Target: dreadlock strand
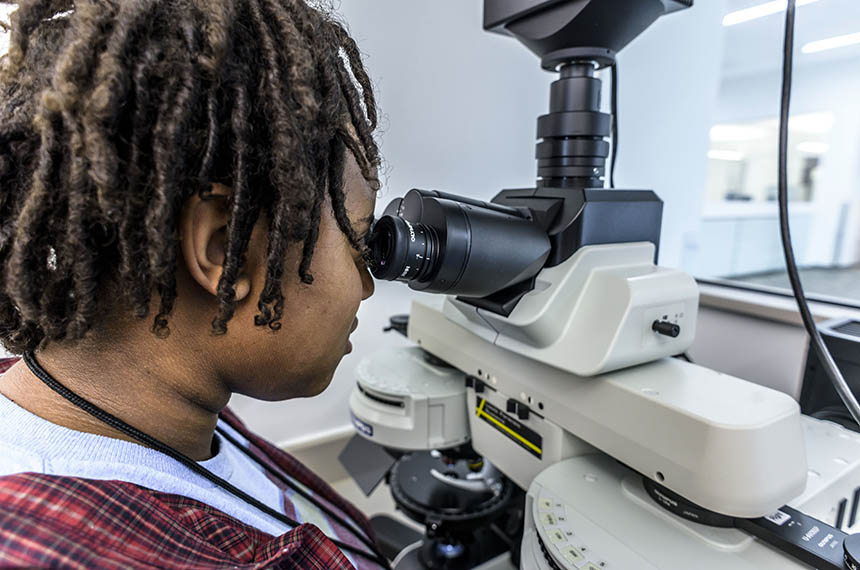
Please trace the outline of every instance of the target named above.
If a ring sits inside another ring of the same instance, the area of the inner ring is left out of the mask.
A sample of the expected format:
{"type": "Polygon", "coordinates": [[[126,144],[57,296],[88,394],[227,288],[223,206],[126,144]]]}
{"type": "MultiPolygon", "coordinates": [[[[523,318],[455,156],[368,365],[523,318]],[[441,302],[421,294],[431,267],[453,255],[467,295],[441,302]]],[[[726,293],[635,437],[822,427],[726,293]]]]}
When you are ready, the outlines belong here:
{"type": "Polygon", "coordinates": [[[63,123],[68,133],[69,173],[61,187],[68,197],[68,214],[66,222],[66,257],[63,262],[71,274],[72,292],[71,315],[66,315],[68,336],[79,339],[90,328],[97,306],[95,294],[98,284],[98,264],[89,232],[98,220],[93,220],[94,189],[89,178],[90,161],[87,152],[84,136],[85,125],[83,115],[85,95],[93,81],[99,52],[103,50],[108,36],[113,29],[117,8],[112,2],[99,7],[90,2],[81,2],[75,8],[77,17],[72,26],[75,37],[59,56],[52,88],[45,96],[46,104],[54,107],[62,113],[63,123]]]}
{"type": "Polygon", "coordinates": [[[152,116],[158,110],[158,103],[151,95],[153,69],[161,53],[157,47],[147,43],[141,53],[141,60],[135,65],[132,75],[134,87],[131,127],[132,134],[129,146],[127,164],[128,177],[127,185],[131,190],[125,202],[123,217],[119,226],[120,276],[130,297],[130,303],[136,316],[142,318],[148,314],[151,298],[151,264],[148,254],[148,238],[145,227],[136,212],[145,211],[152,195],[153,165],[152,132],[147,128],[152,116]]]}
{"type": "MultiPolygon", "coordinates": [[[[292,90],[292,99],[296,101],[298,108],[299,118],[308,121],[312,120],[319,108],[316,95],[313,88],[314,72],[313,66],[314,54],[309,45],[303,38],[296,25],[296,20],[300,18],[302,10],[296,8],[295,2],[304,0],[292,0],[287,8],[278,3],[270,2],[268,6],[274,22],[284,40],[293,43],[297,46],[297,53],[291,53],[281,50],[281,55],[287,59],[286,64],[287,79],[292,90]]],[[[259,22],[260,28],[267,29],[266,22],[259,22]]],[[[255,5],[254,0],[248,0],[251,6],[255,5]]],[[[273,44],[266,49],[274,48],[273,44]]],[[[266,33],[266,37],[270,37],[270,33],[266,33]]]]}
{"type": "MultiPolygon", "coordinates": [[[[307,144],[302,144],[303,134],[299,126],[299,117],[312,118],[319,108],[311,87],[313,67],[306,61],[313,57],[309,51],[300,52],[284,63],[287,70],[286,78],[282,77],[281,61],[285,56],[279,54],[260,6],[255,0],[249,0],[250,13],[257,24],[264,55],[268,65],[268,73],[262,77],[270,113],[274,120],[270,133],[275,150],[272,154],[272,183],[285,195],[287,189],[298,194],[293,196],[293,210],[298,216],[312,209],[314,186],[313,177],[309,174],[311,170],[312,154],[307,144]],[[285,81],[298,96],[288,96],[283,89],[285,81]],[[300,157],[297,173],[293,162],[300,157]],[[294,60],[302,60],[303,64],[297,64],[294,60]]],[[[299,45],[303,43],[297,29],[285,9],[278,10],[275,5],[275,10],[269,13],[285,41],[299,45]]],[[[308,229],[295,227],[293,235],[301,239],[308,229]]]]}
{"type": "Polygon", "coordinates": [[[362,146],[362,162],[366,165],[362,170],[364,175],[369,176],[373,167],[372,163],[376,150],[376,146],[371,134],[364,125],[363,113],[358,102],[358,94],[349,77],[345,70],[339,67],[338,72],[343,96],[347,102],[352,124],[362,146]]]}
{"type": "MultiPolygon", "coordinates": [[[[351,134],[345,135],[350,139],[349,146],[365,179],[375,188],[380,186],[376,173],[376,169],[379,162],[377,146],[371,132],[376,121],[375,102],[372,97],[372,90],[368,88],[369,99],[365,99],[363,108],[359,92],[339,53],[329,55],[338,61],[327,62],[326,69],[335,75],[343,98],[337,98],[338,102],[344,101],[349,114],[348,119],[358,140],[351,134]]],[[[362,85],[370,83],[363,68],[358,50],[341,25],[334,21],[327,23],[334,42],[338,42],[347,54],[347,60],[354,74],[364,78],[362,85]]],[[[347,119],[343,119],[334,125],[335,131],[342,131],[347,119]]]]}
{"type": "Polygon", "coordinates": [[[167,108],[163,108],[161,118],[155,128],[154,136],[157,141],[155,157],[156,184],[153,203],[146,220],[149,232],[149,241],[156,246],[150,257],[154,277],[160,297],[160,307],[154,323],[154,331],[161,336],[168,336],[167,317],[172,311],[177,294],[175,270],[178,252],[176,225],[180,205],[189,194],[180,175],[185,165],[187,150],[183,144],[189,113],[188,107],[192,107],[198,81],[189,61],[177,75],[177,86],[167,108]]]}
{"type": "Polygon", "coordinates": [[[94,226],[93,211],[95,190],[87,175],[89,163],[85,155],[82,132],[71,132],[70,147],[70,170],[65,190],[69,197],[66,238],[67,252],[71,262],[70,268],[72,275],[74,306],[74,313],[70,315],[68,328],[70,338],[80,338],[88,330],[94,316],[97,305],[94,294],[97,287],[97,259],[92,249],[93,243],[87,230],[94,226]]]}
{"type": "MultiPolygon", "coordinates": [[[[297,126],[297,116],[314,114],[320,109],[316,99],[301,96],[289,98],[283,96],[281,89],[283,83],[279,68],[279,58],[259,4],[250,0],[251,12],[259,28],[264,55],[269,63],[270,74],[262,79],[275,121],[272,131],[276,150],[272,157],[272,183],[283,189],[273,208],[270,221],[266,279],[258,306],[260,313],[255,319],[255,324],[277,330],[280,326],[284,300],[281,286],[288,237],[303,240],[307,249],[309,233],[318,219],[315,215],[321,201],[319,179],[309,175],[312,170],[312,150],[299,143],[301,135],[297,126]],[[288,159],[302,157],[299,165],[290,172],[288,159]],[[304,222],[295,227],[290,227],[289,220],[297,218],[304,222]],[[293,196],[292,204],[286,199],[288,188],[293,196]],[[291,100],[293,109],[288,108],[291,100]]],[[[299,44],[300,35],[286,10],[269,3],[270,15],[283,36],[299,44]]],[[[289,83],[295,91],[298,84],[308,84],[308,74],[314,69],[307,63],[300,65],[287,61],[289,83]]],[[[310,89],[299,89],[300,94],[313,93],[310,89]]]]}
{"type": "Polygon", "coordinates": [[[333,23],[341,46],[347,56],[351,70],[362,89],[364,100],[365,111],[367,115],[369,130],[375,130],[378,122],[378,116],[375,98],[373,92],[371,81],[363,65],[360,51],[355,42],[349,35],[344,28],[336,23],[333,23]]]}
{"type": "MultiPolygon", "coordinates": [[[[64,119],[80,123],[83,117],[83,111],[86,101],[85,95],[91,86],[98,62],[98,56],[105,48],[108,36],[112,32],[117,9],[113,2],[107,2],[98,6],[91,2],[79,2],[69,35],[74,37],[59,55],[52,85],[52,99],[64,115],[64,119]]],[[[69,126],[70,131],[76,131],[75,127],[69,126]]]]}
{"type": "Polygon", "coordinates": [[[248,127],[250,111],[246,86],[240,84],[236,88],[236,92],[231,122],[235,138],[235,158],[233,182],[233,193],[230,198],[231,214],[226,229],[227,237],[223,269],[217,288],[219,311],[213,322],[213,328],[217,335],[227,333],[227,323],[234,315],[236,298],[235,287],[239,272],[245,263],[245,255],[253,228],[259,213],[259,207],[249,195],[250,189],[245,173],[247,166],[246,160],[250,150],[248,142],[249,136],[248,127]]]}
{"type": "Polygon", "coordinates": [[[192,0],[192,4],[199,13],[209,17],[204,17],[202,28],[206,48],[197,57],[199,65],[213,78],[218,75],[221,64],[232,43],[229,31],[233,24],[236,16],[236,9],[233,0],[222,0],[216,3],[209,0],[192,0]]]}
{"type": "Polygon", "coordinates": [[[20,0],[18,9],[12,13],[11,19],[12,31],[8,55],[12,66],[18,66],[26,56],[30,41],[33,36],[34,29],[42,22],[58,13],[71,9],[74,5],[73,0],[20,0]]]}
{"type": "MultiPolygon", "coordinates": [[[[39,303],[39,325],[48,339],[60,339],[66,336],[69,315],[73,314],[75,299],[69,293],[74,287],[71,277],[63,279],[48,280],[43,288],[39,303]]],[[[68,223],[69,203],[68,194],[56,192],[50,202],[51,210],[46,219],[46,224],[53,229],[54,236],[62,236],[67,233],[68,223]]],[[[71,257],[68,252],[66,241],[54,238],[46,248],[48,252],[43,261],[49,273],[60,271],[67,275],[71,274],[71,257]]],[[[54,183],[60,185],[63,178],[70,175],[70,164],[67,156],[58,155],[57,160],[61,161],[56,168],[58,175],[54,183]]]]}
{"type": "MultiPolygon", "coordinates": [[[[336,221],[340,229],[346,236],[349,242],[355,249],[360,250],[362,249],[361,239],[353,227],[346,212],[344,191],[342,183],[330,183],[328,186],[328,192],[332,203],[333,213],[336,221]]],[[[355,152],[350,145],[355,145],[355,141],[349,137],[341,135],[337,140],[355,154],[355,152]]]]}
{"type": "MultiPolygon", "coordinates": [[[[324,195],[321,191],[314,204],[312,214],[313,224],[311,233],[305,241],[299,268],[299,275],[304,284],[313,284],[313,277],[309,272],[310,265],[312,260],[314,251],[319,235],[319,222],[324,195]]],[[[326,187],[343,186],[343,172],[345,160],[345,146],[336,140],[331,146],[327,169],[326,182],[326,187]]]]}
{"type": "Polygon", "coordinates": [[[206,117],[207,123],[206,136],[206,144],[200,168],[198,172],[197,177],[201,185],[201,191],[205,192],[209,187],[213,165],[219,142],[220,130],[218,118],[218,99],[215,89],[207,95],[206,108],[206,117]]]}
{"type": "Polygon", "coordinates": [[[95,87],[89,95],[84,113],[84,140],[90,156],[90,176],[96,188],[98,204],[104,216],[112,223],[118,223],[122,213],[122,187],[118,178],[121,165],[118,146],[115,142],[118,123],[121,119],[122,109],[132,85],[125,63],[129,58],[140,36],[147,36],[156,11],[153,1],[141,1],[134,3],[125,2],[120,5],[118,17],[119,23],[107,42],[106,49],[99,57],[95,77],[95,87]]]}
{"type": "Polygon", "coordinates": [[[41,146],[39,150],[32,191],[26,198],[17,220],[16,232],[10,258],[6,267],[7,281],[12,299],[23,321],[38,322],[38,289],[35,285],[37,277],[44,272],[40,260],[40,252],[44,252],[44,232],[39,231],[43,228],[50,209],[52,185],[56,177],[57,159],[59,152],[59,139],[60,121],[58,113],[45,110],[45,114],[39,122],[41,133],[41,146]]]}
{"type": "MultiPolygon", "coordinates": [[[[329,143],[333,132],[331,124],[337,117],[332,113],[331,94],[334,88],[333,73],[330,64],[332,50],[323,50],[312,53],[305,63],[305,67],[311,74],[308,83],[313,92],[313,98],[309,107],[313,114],[312,120],[308,121],[304,129],[310,135],[303,137],[307,142],[305,149],[308,159],[309,170],[313,175],[313,185],[311,195],[311,209],[317,200],[324,186],[329,143]]],[[[315,29],[317,41],[326,37],[325,29],[319,17],[314,19],[300,10],[296,11],[294,4],[286,8],[279,5],[276,0],[263,0],[272,16],[271,20],[279,25],[280,33],[288,37],[307,38],[308,29],[315,29]],[[289,19],[284,16],[278,17],[279,12],[287,13],[289,9],[294,11],[289,19]]],[[[287,62],[289,69],[294,69],[292,62],[287,62]]]]}

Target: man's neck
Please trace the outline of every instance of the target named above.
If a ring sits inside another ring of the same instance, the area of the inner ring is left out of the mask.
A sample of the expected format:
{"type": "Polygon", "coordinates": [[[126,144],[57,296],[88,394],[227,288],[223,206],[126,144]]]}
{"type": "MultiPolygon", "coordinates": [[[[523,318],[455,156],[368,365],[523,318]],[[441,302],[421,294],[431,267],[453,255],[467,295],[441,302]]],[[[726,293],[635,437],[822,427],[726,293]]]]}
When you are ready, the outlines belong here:
{"type": "MultiPolygon", "coordinates": [[[[130,425],[196,461],[208,459],[212,454],[212,440],[218,414],[229,401],[230,391],[218,386],[213,374],[198,363],[166,357],[164,351],[146,351],[138,344],[133,352],[115,344],[109,349],[99,350],[90,343],[84,343],[90,346],[73,346],[52,345],[36,354],[36,359],[45,370],[68,389],[130,425]]],[[[140,443],[133,438],[93,417],[55,392],[31,372],[22,360],[0,377],[0,393],[30,412],[56,424],[79,431],[140,443]]]]}

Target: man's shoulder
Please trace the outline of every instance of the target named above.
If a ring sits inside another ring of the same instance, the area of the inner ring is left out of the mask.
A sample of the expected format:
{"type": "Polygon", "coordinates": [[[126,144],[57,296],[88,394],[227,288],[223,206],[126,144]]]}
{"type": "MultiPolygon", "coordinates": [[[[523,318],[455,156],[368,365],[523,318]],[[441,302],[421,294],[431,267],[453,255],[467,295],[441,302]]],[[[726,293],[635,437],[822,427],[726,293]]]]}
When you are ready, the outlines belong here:
{"type": "Polygon", "coordinates": [[[141,529],[131,529],[143,519],[147,521],[146,527],[163,534],[180,533],[202,533],[203,529],[199,524],[207,517],[226,524],[234,525],[245,534],[268,535],[237,520],[206,504],[185,496],[157,491],[133,483],[116,480],[103,480],[28,472],[0,477],[0,528],[9,517],[32,518],[52,526],[61,527],[68,532],[81,530],[87,533],[96,525],[115,527],[111,530],[117,535],[138,533],[141,529]]]}
{"type": "Polygon", "coordinates": [[[232,564],[266,563],[265,567],[303,568],[306,562],[325,560],[323,567],[350,568],[349,563],[343,555],[316,527],[304,524],[279,537],[270,536],[194,499],[155,491],[121,481],[106,481],[30,473],[21,473],[0,478],[0,565],[49,567],[138,568],[191,566],[206,569],[232,564]]]}

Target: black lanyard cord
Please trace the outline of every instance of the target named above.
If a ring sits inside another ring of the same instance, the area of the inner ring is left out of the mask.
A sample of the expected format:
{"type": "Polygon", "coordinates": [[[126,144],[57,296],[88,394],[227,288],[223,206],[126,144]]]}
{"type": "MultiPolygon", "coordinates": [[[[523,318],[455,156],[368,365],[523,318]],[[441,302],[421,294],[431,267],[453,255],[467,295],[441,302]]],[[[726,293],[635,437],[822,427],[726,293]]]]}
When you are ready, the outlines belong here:
{"type": "MultiPolygon", "coordinates": [[[[222,428],[216,426],[216,431],[248,457],[266,470],[284,484],[328,515],[332,519],[340,525],[351,532],[357,538],[369,548],[374,549],[375,545],[371,539],[354,525],[348,522],[336,513],[307,492],[299,485],[295,483],[288,477],[284,474],[275,470],[269,469],[245,446],[240,443],[222,428]]],[[[236,428],[227,422],[231,427],[236,428]]]]}
{"type": "MultiPolygon", "coordinates": [[[[189,469],[273,518],[293,528],[300,526],[300,523],[268,506],[200,465],[180,452],[128,424],[68,389],[45,370],[37,361],[33,352],[25,352],[22,359],[33,374],[54,391],[73,404],[97,419],[147,446],[164,454],[185,465],[189,469]]],[[[372,561],[389,570],[391,567],[387,560],[374,545],[368,545],[373,552],[372,554],[346,543],[329,537],[331,541],[339,548],[372,561]]],[[[362,541],[366,543],[364,537],[359,537],[362,541]]]]}

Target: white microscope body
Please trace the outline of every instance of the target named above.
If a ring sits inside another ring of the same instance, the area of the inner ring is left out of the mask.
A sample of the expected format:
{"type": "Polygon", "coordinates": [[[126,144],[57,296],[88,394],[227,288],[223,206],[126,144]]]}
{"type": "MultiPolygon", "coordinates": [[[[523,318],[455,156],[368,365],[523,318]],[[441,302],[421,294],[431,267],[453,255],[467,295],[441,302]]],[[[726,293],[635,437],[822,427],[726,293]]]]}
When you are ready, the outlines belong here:
{"type": "MultiPolygon", "coordinates": [[[[475,450],[528,493],[521,563],[522,569],[782,569],[811,567],[737,528],[722,528],[696,522],[697,511],[688,512],[686,519],[665,510],[658,502],[671,503],[674,492],[705,512],[746,519],[761,517],[792,518],[779,510],[787,504],[832,525],[839,500],[850,497],[860,482],[860,435],[830,423],[801,416],[797,402],[783,393],[670,357],[686,351],[694,337],[698,298],[695,282],[685,273],[654,266],[652,244],[634,243],[584,247],[562,265],[539,272],[535,287],[505,319],[446,296],[441,307],[414,303],[407,335],[422,349],[457,369],[443,373],[430,366],[425,374],[414,349],[398,354],[386,353],[366,361],[350,403],[357,425],[372,426],[370,439],[394,447],[424,449],[458,444],[467,436],[475,450]],[[675,337],[654,331],[656,321],[680,326],[675,337]],[[644,478],[660,485],[651,497],[643,485],[644,478]],[[382,401],[393,396],[409,403],[396,407],[382,401]],[[428,388],[437,375],[439,386],[428,388]],[[467,388],[456,388],[465,377],[467,388]]],[[[841,547],[823,532],[815,540],[841,547]]],[[[841,529],[849,533],[858,527],[853,518],[841,529]]]]}

